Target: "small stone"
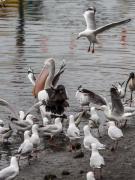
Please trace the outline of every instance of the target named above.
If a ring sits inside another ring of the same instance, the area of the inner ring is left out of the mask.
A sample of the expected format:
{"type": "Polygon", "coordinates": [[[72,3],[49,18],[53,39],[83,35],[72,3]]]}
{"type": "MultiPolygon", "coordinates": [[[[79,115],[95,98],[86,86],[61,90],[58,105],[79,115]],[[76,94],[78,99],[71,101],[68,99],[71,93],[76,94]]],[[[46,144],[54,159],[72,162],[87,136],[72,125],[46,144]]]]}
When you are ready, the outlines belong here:
{"type": "Polygon", "coordinates": [[[80,174],[83,174],[85,172],[82,170],[80,170],[80,174]]]}
{"type": "Polygon", "coordinates": [[[62,175],[69,175],[71,173],[69,171],[65,170],[63,170],[62,173],[62,175]]]}
{"type": "Polygon", "coordinates": [[[47,174],[49,175],[45,175],[44,180],[53,180],[57,178],[57,176],[53,174],[47,174]]]}

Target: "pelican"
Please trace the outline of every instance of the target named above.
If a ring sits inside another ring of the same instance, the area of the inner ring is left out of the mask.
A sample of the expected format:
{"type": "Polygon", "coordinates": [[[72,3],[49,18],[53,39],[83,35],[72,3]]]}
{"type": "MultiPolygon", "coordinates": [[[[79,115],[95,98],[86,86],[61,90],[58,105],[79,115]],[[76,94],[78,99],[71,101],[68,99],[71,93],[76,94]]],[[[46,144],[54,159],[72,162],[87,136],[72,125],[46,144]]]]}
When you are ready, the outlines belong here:
{"type": "Polygon", "coordinates": [[[90,52],[91,46],[92,43],[93,45],[92,53],[94,53],[94,44],[97,43],[98,43],[98,41],[96,37],[99,34],[116,26],[127,23],[131,21],[131,19],[128,19],[124,20],[111,23],[108,24],[98,28],[96,28],[95,16],[96,10],[94,7],[91,7],[89,8],[85,11],[83,15],[85,19],[86,23],[86,27],[87,26],[85,30],[79,33],[78,37],[76,38],[79,39],[81,37],[87,37],[90,43],[90,45],[88,49],[88,52],[90,52]]]}
{"type": "Polygon", "coordinates": [[[10,161],[10,165],[7,167],[1,170],[0,171],[0,180],[10,180],[15,179],[15,178],[19,173],[19,167],[17,158],[14,156],[12,156],[10,161]]]}
{"type": "Polygon", "coordinates": [[[55,60],[52,58],[48,58],[50,59],[45,60],[44,66],[36,80],[35,85],[33,91],[33,95],[36,97],[40,91],[45,90],[43,89],[48,89],[52,87],[54,87],[55,88],[59,79],[61,74],[64,72],[65,68],[65,64],[63,61],[63,63],[60,68],[60,69],[56,74],[55,76],[55,60]]]}
{"type": "Polygon", "coordinates": [[[60,69],[56,75],[55,74],[55,60],[51,58],[46,60],[43,68],[36,81],[33,91],[33,95],[38,98],[39,101],[43,101],[43,99],[45,103],[45,107],[47,111],[50,111],[54,113],[62,114],[64,112],[64,108],[69,106],[68,102],[67,101],[68,98],[67,97],[66,89],[65,89],[64,85],[58,85],[56,88],[56,86],[61,74],[64,72],[65,68],[65,64],[63,63],[60,68],[60,69]]]}
{"type": "MultiPolygon", "coordinates": [[[[135,91],[135,76],[134,72],[131,72],[128,79],[126,83],[125,90],[125,96],[126,94],[127,84],[131,92],[130,100],[132,103],[133,95],[133,91],[135,91]]],[[[131,107],[131,102],[130,105],[131,107]]]]}
{"type": "Polygon", "coordinates": [[[99,174],[96,175],[100,176],[96,179],[101,179],[102,177],[102,168],[105,164],[103,156],[102,157],[98,151],[97,144],[93,143],[91,144],[92,148],[92,151],[90,159],[90,167],[92,167],[94,171],[97,170],[99,170],[99,174]]]}

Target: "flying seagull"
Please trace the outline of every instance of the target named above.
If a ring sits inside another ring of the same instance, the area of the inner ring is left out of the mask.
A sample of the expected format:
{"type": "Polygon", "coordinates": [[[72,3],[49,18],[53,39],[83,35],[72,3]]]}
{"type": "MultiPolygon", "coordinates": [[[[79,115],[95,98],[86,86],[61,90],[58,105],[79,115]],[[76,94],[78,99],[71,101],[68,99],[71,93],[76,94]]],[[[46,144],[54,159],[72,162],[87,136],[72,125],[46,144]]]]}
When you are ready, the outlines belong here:
{"type": "Polygon", "coordinates": [[[91,46],[92,43],[93,45],[92,53],[94,53],[94,44],[97,43],[98,43],[98,41],[96,37],[99,34],[116,26],[130,22],[132,20],[129,18],[124,20],[111,23],[108,24],[100,27],[98,28],[96,28],[95,15],[96,11],[95,7],[91,7],[89,8],[85,11],[83,15],[85,19],[86,23],[86,27],[87,26],[85,30],[79,33],[78,37],[76,38],[79,39],[81,37],[87,37],[90,43],[88,50],[88,52],[90,52],[91,46]]]}

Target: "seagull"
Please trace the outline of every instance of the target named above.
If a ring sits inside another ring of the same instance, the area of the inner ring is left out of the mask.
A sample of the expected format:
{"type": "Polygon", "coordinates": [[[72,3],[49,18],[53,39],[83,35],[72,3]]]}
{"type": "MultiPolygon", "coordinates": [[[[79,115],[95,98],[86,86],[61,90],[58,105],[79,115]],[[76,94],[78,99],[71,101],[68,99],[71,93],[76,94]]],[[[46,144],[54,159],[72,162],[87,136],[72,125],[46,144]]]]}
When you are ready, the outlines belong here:
{"type": "Polygon", "coordinates": [[[3,121],[4,120],[0,120],[0,136],[2,140],[2,142],[4,142],[5,138],[7,142],[8,140],[11,136],[13,132],[12,128],[11,127],[9,123],[9,127],[5,127],[3,121]]]}
{"type": "Polygon", "coordinates": [[[12,156],[10,161],[10,165],[7,167],[1,170],[0,171],[0,180],[10,180],[14,179],[18,174],[19,176],[19,167],[17,158],[14,156],[12,156]]]}
{"type": "MultiPolygon", "coordinates": [[[[32,134],[30,138],[30,140],[33,144],[33,146],[35,150],[34,149],[35,153],[37,150],[37,148],[40,144],[40,138],[38,132],[38,124],[34,124],[32,127],[32,134]]],[[[36,156],[37,158],[37,153],[36,156]]]]}
{"type": "Polygon", "coordinates": [[[130,105],[130,107],[133,99],[133,91],[135,91],[135,76],[134,72],[131,72],[128,79],[126,83],[125,90],[125,96],[126,94],[127,84],[131,92],[130,101],[131,101],[130,105]]]}
{"type": "Polygon", "coordinates": [[[96,37],[99,34],[116,26],[127,23],[131,21],[131,19],[128,19],[124,20],[111,23],[108,24],[104,26],[97,28],[96,29],[95,15],[96,11],[95,7],[91,7],[89,8],[85,11],[83,15],[85,19],[86,23],[86,27],[87,26],[85,30],[79,33],[78,37],[76,38],[79,39],[81,37],[87,37],[90,43],[90,45],[88,49],[88,52],[90,52],[91,46],[92,43],[93,45],[92,53],[94,53],[94,44],[97,43],[98,43],[98,41],[96,37]]]}
{"type": "Polygon", "coordinates": [[[69,126],[68,127],[66,136],[70,139],[70,146],[71,150],[73,150],[73,146],[71,142],[73,140],[80,139],[80,131],[76,125],[75,124],[74,117],[75,116],[71,115],[69,117],[69,126]]]}
{"type": "Polygon", "coordinates": [[[124,107],[121,101],[121,99],[118,92],[117,88],[112,87],[110,90],[111,97],[111,101],[112,103],[111,108],[109,104],[100,106],[99,110],[103,110],[104,113],[107,118],[108,119],[114,121],[116,121],[118,123],[123,123],[121,122],[125,121],[124,125],[124,127],[126,123],[128,118],[129,118],[135,115],[135,112],[131,113],[129,112],[125,113],[127,112],[124,112],[124,107]]]}
{"type": "Polygon", "coordinates": [[[117,87],[119,95],[121,98],[124,98],[125,94],[125,89],[123,85],[124,85],[125,81],[121,83],[119,82],[117,87]]]}
{"type": "Polygon", "coordinates": [[[113,147],[111,149],[112,151],[117,149],[118,143],[119,140],[123,137],[123,133],[121,129],[120,129],[116,126],[114,121],[111,121],[107,122],[107,123],[109,127],[108,130],[108,135],[111,139],[115,141],[115,143],[113,147]]]}
{"type": "Polygon", "coordinates": [[[96,179],[101,179],[102,177],[102,168],[105,164],[103,156],[102,157],[98,151],[98,148],[96,143],[92,143],[91,145],[92,149],[92,151],[90,159],[90,167],[92,167],[94,171],[97,169],[99,170],[99,174],[96,174],[100,177],[96,179]]]}
{"type": "Polygon", "coordinates": [[[83,143],[85,148],[89,150],[91,150],[91,146],[93,142],[94,143],[97,144],[97,148],[100,149],[105,149],[105,145],[99,142],[99,140],[92,135],[90,131],[90,127],[87,125],[86,124],[83,128],[84,134],[84,138],[83,143]]]}
{"type": "Polygon", "coordinates": [[[91,120],[93,122],[93,126],[98,129],[98,133],[100,138],[100,133],[99,129],[100,123],[100,119],[96,111],[96,108],[95,107],[91,107],[91,112],[90,121],[89,120],[90,124],[92,123],[90,122],[91,120]]]}
{"type": "Polygon", "coordinates": [[[31,154],[33,150],[33,144],[30,139],[30,131],[26,130],[24,133],[24,141],[20,146],[18,150],[19,158],[20,161],[20,157],[23,156],[27,156],[29,165],[30,165],[30,162],[31,154]]]}
{"type": "Polygon", "coordinates": [[[96,180],[94,176],[94,173],[91,171],[89,171],[86,175],[87,180],[96,180]]]}
{"type": "Polygon", "coordinates": [[[50,135],[51,136],[51,140],[53,136],[62,132],[62,127],[61,118],[57,117],[56,119],[55,117],[55,123],[53,124],[49,124],[44,127],[40,127],[39,130],[42,134],[46,135],[50,135]]]}
{"type": "Polygon", "coordinates": [[[36,78],[32,69],[30,68],[32,67],[29,67],[28,72],[28,78],[32,84],[34,86],[35,86],[36,78]]]}
{"type": "Polygon", "coordinates": [[[78,89],[76,93],[76,97],[79,102],[83,108],[83,106],[88,106],[89,108],[89,104],[92,103],[99,105],[106,105],[106,101],[103,97],[98,95],[92,91],[82,88],[81,84],[78,88],[78,89]]]}

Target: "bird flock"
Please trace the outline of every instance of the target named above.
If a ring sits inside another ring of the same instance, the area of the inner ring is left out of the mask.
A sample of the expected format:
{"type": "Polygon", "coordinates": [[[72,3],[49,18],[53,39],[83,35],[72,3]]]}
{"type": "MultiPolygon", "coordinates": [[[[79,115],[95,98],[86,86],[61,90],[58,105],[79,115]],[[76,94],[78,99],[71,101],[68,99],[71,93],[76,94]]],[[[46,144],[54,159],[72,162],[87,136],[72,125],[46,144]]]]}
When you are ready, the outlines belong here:
{"type": "MultiPolygon", "coordinates": [[[[118,83],[110,87],[110,95],[111,103],[106,98],[88,89],[84,89],[81,84],[77,89],[75,95],[76,101],[79,105],[80,112],[75,115],[71,114],[67,116],[66,110],[70,105],[68,95],[65,86],[62,84],[58,84],[60,77],[64,73],[66,65],[65,61],[63,61],[58,72],[55,72],[55,59],[50,58],[45,61],[43,67],[37,78],[30,66],[28,70],[28,78],[30,81],[33,88],[32,94],[35,99],[35,103],[25,112],[22,110],[16,113],[16,108],[4,99],[0,97],[0,105],[6,107],[11,112],[11,116],[8,117],[8,127],[5,125],[3,120],[0,120],[0,135],[2,143],[8,142],[14,132],[21,140],[21,144],[18,146],[17,151],[11,158],[10,165],[0,171],[0,180],[12,180],[19,174],[19,170],[21,165],[21,161],[27,159],[29,166],[33,158],[33,157],[38,158],[38,153],[40,153],[40,146],[44,137],[49,136],[49,141],[53,143],[56,135],[60,137],[62,133],[66,138],[67,136],[69,146],[68,150],[75,151],[74,144],[77,141],[81,142],[81,148],[90,151],[90,160],[89,162],[90,170],[86,175],[87,180],[103,179],[102,169],[107,163],[101,153],[107,149],[111,151],[117,151],[118,143],[124,136],[121,128],[126,127],[128,121],[135,116],[135,107],[131,105],[134,101],[133,96],[133,92],[135,89],[135,76],[133,72],[131,72],[126,82],[118,83]],[[106,135],[101,132],[101,128],[105,128],[107,130],[107,134],[113,141],[112,147],[109,147],[101,142],[98,137],[106,135]],[[126,99],[127,86],[131,92],[130,99],[126,99]],[[32,114],[37,111],[38,117],[32,114]],[[85,123],[81,121],[85,116],[85,123]],[[96,129],[96,136],[92,129],[96,129]],[[100,112],[102,116],[98,116],[100,112]],[[80,135],[82,131],[84,135],[80,135]],[[103,115],[105,120],[102,117],[103,115]]],[[[88,51],[94,53],[95,49],[94,45],[98,42],[97,35],[109,29],[122,24],[128,23],[131,19],[124,20],[108,24],[102,27],[96,28],[95,15],[96,11],[95,7],[90,7],[83,13],[86,23],[86,30],[79,33],[77,39],[81,37],[87,37],[90,43],[88,51]],[[91,49],[91,44],[92,46],[92,52],[91,49]]]]}

